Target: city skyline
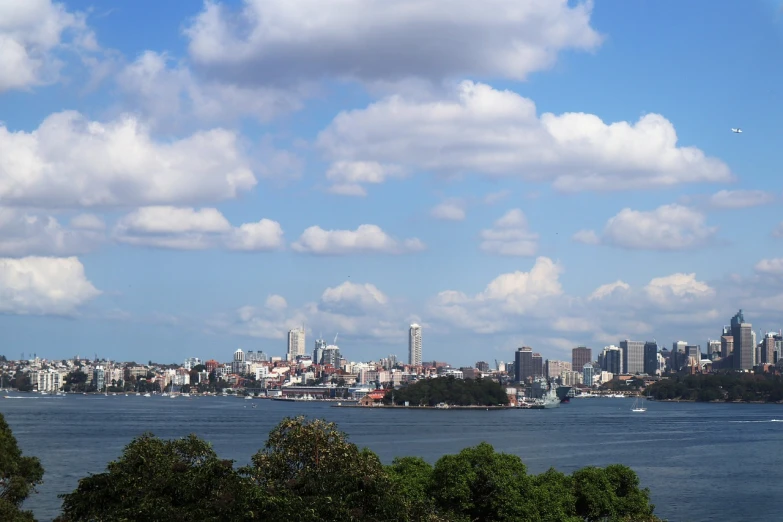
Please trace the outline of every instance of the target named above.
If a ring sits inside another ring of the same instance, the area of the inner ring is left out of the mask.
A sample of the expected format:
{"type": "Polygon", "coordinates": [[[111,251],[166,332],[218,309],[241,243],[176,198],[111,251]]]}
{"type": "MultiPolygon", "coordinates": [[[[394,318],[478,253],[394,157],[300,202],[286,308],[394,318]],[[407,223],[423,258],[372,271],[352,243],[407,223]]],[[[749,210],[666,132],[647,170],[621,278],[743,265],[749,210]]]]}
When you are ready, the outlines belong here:
{"type": "Polygon", "coordinates": [[[365,1],[357,17],[342,16],[336,0],[323,0],[303,9],[283,0],[160,3],[144,0],[106,9],[86,1],[10,1],[0,38],[17,50],[18,59],[0,65],[0,324],[4,337],[0,354],[44,353],[55,359],[97,353],[110,359],[177,360],[242,348],[287,356],[290,330],[304,325],[303,344],[293,343],[296,353],[311,354],[320,332],[340,335],[340,353],[355,360],[379,359],[393,352],[405,361],[411,323],[424,329],[423,361],[512,360],[518,347],[529,346],[545,360],[568,360],[574,346],[593,347],[593,353],[624,340],[705,343],[722,340],[721,327],[740,308],[757,333],[782,329],[783,313],[783,186],[776,155],[776,130],[783,114],[775,88],[783,73],[773,66],[749,67],[748,55],[761,64],[776,64],[783,22],[776,2],[647,4],[570,1],[530,2],[499,0],[491,11],[470,2],[455,2],[444,25],[438,3],[424,0],[365,1]]]}

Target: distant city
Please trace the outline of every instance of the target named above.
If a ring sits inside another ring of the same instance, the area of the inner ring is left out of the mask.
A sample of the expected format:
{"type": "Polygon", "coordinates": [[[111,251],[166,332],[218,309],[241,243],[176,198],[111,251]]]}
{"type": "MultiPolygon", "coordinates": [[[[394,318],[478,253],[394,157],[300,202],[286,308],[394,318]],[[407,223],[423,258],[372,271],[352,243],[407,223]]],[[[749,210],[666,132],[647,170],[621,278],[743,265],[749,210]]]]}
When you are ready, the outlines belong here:
{"type": "Polygon", "coordinates": [[[374,390],[396,387],[418,379],[449,376],[459,379],[491,378],[509,386],[526,387],[541,381],[583,391],[636,377],[654,379],[666,374],[691,373],[707,373],[717,370],[770,371],[782,360],[783,338],[780,331],[763,333],[760,341],[740,309],[722,329],[719,339],[706,341],[706,353],[701,345],[680,341],[673,342],[671,349],[659,346],[658,341],[621,340],[618,345],[605,346],[595,358],[591,347],[579,346],[572,348],[571,361],[545,359],[531,347],[523,346],[516,350],[513,361],[478,361],[471,367],[453,367],[446,362],[423,360],[422,326],[412,323],[409,328],[407,363],[392,354],[377,361],[349,362],[340,352],[337,335],[331,343],[321,338],[316,339],[311,353],[307,353],[306,333],[303,327],[289,330],[285,357],[268,355],[261,351],[236,350],[228,362],[191,357],[179,364],[123,362],[84,358],[78,355],[67,360],[50,360],[37,357],[8,360],[3,356],[0,388],[42,393],[164,393],[172,395],[198,393],[289,395],[300,396],[311,393],[314,398],[360,398],[374,390]]]}

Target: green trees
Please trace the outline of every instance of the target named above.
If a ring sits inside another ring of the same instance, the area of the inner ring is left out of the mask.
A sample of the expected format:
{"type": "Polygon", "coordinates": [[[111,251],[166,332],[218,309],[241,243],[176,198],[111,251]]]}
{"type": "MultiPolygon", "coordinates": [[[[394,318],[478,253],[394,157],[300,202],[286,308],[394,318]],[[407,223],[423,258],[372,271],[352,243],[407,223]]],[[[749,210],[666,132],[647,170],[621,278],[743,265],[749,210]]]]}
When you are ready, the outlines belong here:
{"type": "Polygon", "coordinates": [[[783,400],[783,379],[779,375],[736,373],[727,372],[714,374],[699,374],[674,377],[662,380],[650,386],[648,390],[650,395],[658,400],[692,400],[700,402],[721,401],[742,401],[777,402],[783,400]]]}
{"type": "Polygon", "coordinates": [[[24,522],[34,520],[31,512],[21,510],[21,506],[25,499],[33,492],[36,485],[42,482],[44,471],[38,459],[34,457],[27,457],[23,456],[12,433],[3,416],[0,413],[0,520],[7,522],[24,522]]]}
{"type": "Polygon", "coordinates": [[[194,436],[167,442],[146,434],[130,443],[119,460],[109,464],[106,472],[80,480],[77,490],[64,496],[62,522],[81,520],[121,521],[138,520],[159,521],[212,520],[313,522],[327,520],[390,522],[431,522],[510,521],[569,522],[583,521],[656,522],[647,490],[640,489],[638,477],[628,467],[586,468],[570,476],[551,470],[539,476],[529,475],[519,457],[497,452],[486,443],[440,458],[433,466],[416,457],[399,458],[385,467],[374,453],[350,443],[332,422],[286,418],[271,432],[265,445],[245,468],[235,469],[232,462],[219,459],[209,445],[194,436]]]}
{"type": "Polygon", "coordinates": [[[392,398],[395,404],[401,405],[407,402],[412,406],[434,406],[442,402],[452,405],[469,406],[485,406],[506,405],[510,402],[503,386],[493,380],[485,379],[457,379],[452,376],[438,378],[424,379],[403,387],[398,390],[389,391],[384,398],[384,403],[392,403],[392,398]]]}

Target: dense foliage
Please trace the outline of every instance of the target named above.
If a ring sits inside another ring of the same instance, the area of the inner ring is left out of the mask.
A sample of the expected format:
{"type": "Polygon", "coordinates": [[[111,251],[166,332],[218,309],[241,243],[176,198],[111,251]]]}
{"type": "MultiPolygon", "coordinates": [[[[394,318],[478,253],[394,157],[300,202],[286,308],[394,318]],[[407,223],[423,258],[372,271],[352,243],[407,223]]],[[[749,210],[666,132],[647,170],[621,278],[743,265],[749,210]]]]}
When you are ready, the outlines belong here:
{"type": "Polygon", "coordinates": [[[307,421],[302,417],[284,419],[270,434],[264,448],[252,457],[252,464],[236,470],[230,461],[220,460],[208,445],[194,436],[176,441],[163,441],[148,434],[132,441],[118,461],[110,463],[106,472],[82,479],[74,492],[64,496],[62,522],[81,520],[113,521],[128,520],[165,521],[205,520],[313,522],[327,520],[389,522],[448,522],[533,520],[543,522],[610,521],[656,521],[647,489],[641,489],[635,472],[624,466],[582,469],[569,476],[553,470],[538,476],[529,475],[519,457],[497,452],[486,443],[440,458],[433,466],[419,458],[400,458],[385,467],[374,453],[350,443],[334,424],[319,420],[307,421]]]}
{"type": "Polygon", "coordinates": [[[38,458],[23,456],[12,433],[3,416],[0,413],[0,520],[7,522],[24,522],[34,520],[31,512],[21,510],[21,506],[25,499],[33,492],[36,485],[41,483],[44,472],[38,458]]]}
{"type": "Polygon", "coordinates": [[[721,401],[753,401],[774,402],[783,401],[783,378],[777,375],[765,374],[733,373],[720,373],[716,374],[699,374],[683,376],[676,376],[656,382],[648,388],[649,395],[657,400],[692,400],[700,402],[721,401]]]}
{"type": "Polygon", "coordinates": [[[411,406],[434,406],[440,403],[463,406],[486,406],[507,405],[509,400],[504,387],[495,381],[488,379],[457,379],[452,376],[420,380],[396,390],[390,390],[384,398],[384,402],[388,404],[394,403],[402,406],[406,401],[411,406]]]}

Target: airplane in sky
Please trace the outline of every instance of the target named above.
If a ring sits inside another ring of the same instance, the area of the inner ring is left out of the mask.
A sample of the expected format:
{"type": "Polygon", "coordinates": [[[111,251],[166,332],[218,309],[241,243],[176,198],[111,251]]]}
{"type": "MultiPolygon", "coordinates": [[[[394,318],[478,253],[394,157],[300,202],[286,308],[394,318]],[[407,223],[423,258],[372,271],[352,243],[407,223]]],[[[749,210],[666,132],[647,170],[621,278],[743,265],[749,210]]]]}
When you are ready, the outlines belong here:
{"type": "Polygon", "coordinates": [[[741,128],[731,128],[732,132],[737,133],[741,133],[743,132],[741,128]]]}

